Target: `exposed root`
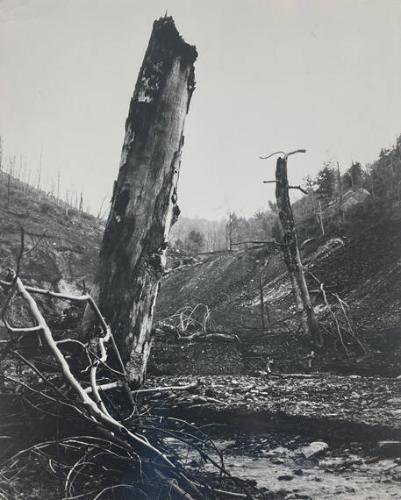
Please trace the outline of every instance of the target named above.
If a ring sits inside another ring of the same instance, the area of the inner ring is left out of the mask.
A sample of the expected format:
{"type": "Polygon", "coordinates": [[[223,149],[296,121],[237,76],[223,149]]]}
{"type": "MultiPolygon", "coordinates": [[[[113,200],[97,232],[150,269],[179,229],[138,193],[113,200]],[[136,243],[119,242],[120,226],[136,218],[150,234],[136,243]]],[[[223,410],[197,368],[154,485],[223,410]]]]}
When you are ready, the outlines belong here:
{"type": "MultiPolygon", "coordinates": [[[[21,387],[23,404],[59,426],[61,422],[68,435],[67,419],[73,420],[77,418],[84,424],[87,434],[82,436],[66,436],[41,442],[19,451],[2,464],[0,482],[0,499],[2,494],[3,480],[14,485],[27,464],[34,456],[34,461],[42,464],[58,486],[63,483],[61,498],[72,500],[80,498],[106,498],[110,493],[124,488],[133,491],[137,498],[152,498],[161,495],[165,497],[193,499],[205,498],[205,488],[213,497],[215,491],[189,477],[179,458],[165,445],[166,436],[172,437],[197,451],[204,461],[209,461],[222,475],[228,475],[220,453],[220,464],[208,454],[208,448],[216,451],[209,439],[192,430],[182,431],[182,424],[168,418],[164,424],[145,413],[140,414],[135,398],[146,392],[190,390],[198,384],[164,388],[129,390],[124,377],[125,371],[111,332],[95,303],[88,294],[78,297],[62,294],[25,285],[19,276],[15,275],[12,280],[0,282],[12,295],[9,304],[14,296],[19,296],[25,301],[35,325],[26,327],[16,327],[6,321],[13,347],[8,351],[27,367],[30,374],[28,379],[5,374],[1,377],[9,389],[17,386],[21,387]],[[99,321],[100,329],[98,336],[87,344],[72,338],[56,339],[34,298],[34,293],[63,300],[89,303],[99,321]],[[48,374],[20,352],[17,339],[26,334],[40,336],[47,355],[53,362],[53,372],[48,374]],[[75,346],[82,355],[81,360],[85,365],[79,369],[68,361],[68,349],[75,346]],[[121,398],[107,397],[107,391],[119,390],[132,409],[128,417],[120,414],[128,404],[122,402],[121,398]],[[110,351],[119,362],[119,368],[111,367],[108,361],[110,351]],[[130,481],[121,481],[128,469],[130,481]],[[127,419],[135,428],[135,432],[124,423],[127,419]],[[95,491],[92,486],[95,480],[99,487],[95,491]]],[[[209,320],[208,308],[202,325],[205,331],[209,320]]],[[[221,495],[230,496],[229,492],[220,491],[221,495]]],[[[5,316],[7,311],[6,307],[2,310],[5,316]]]]}

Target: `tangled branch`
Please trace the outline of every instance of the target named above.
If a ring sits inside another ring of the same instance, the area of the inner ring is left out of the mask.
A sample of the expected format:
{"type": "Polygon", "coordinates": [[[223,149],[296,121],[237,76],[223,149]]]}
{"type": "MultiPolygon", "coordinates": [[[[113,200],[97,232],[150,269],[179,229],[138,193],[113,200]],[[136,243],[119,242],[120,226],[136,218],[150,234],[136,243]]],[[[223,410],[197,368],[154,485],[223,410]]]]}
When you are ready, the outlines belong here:
{"type": "MultiPolygon", "coordinates": [[[[109,492],[121,488],[127,488],[146,498],[145,485],[149,488],[166,488],[172,498],[200,499],[205,497],[206,491],[212,493],[208,486],[188,477],[178,457],[171,459],[171,450],[167,456],[163,439],[168,435],[191,447],[223,474],[228,476],[223,461],[219,465],[204,449],[210,445],[208,439],[191,432],[145,424],[152,416],[141,415],[134,432],[123,423],[127,419],[117,418],[113,415],[118,411],[106,395],[106,391],[114,389],[128,391],[131,403],[135,405],[134,399],[151,392],[191,390],[195,385],[130,391],[125,382],[123,365],[111,331],[93,300],[88,294],[77,297],[25,285],[19,276],[14,275],[11,281],[0,281],[2,286],[23,299],[35,324],[27,327],[16,327],[7,320],[6,324],[11,338],[27,335],[38,335],[58,367],[58,375],[50,377],[16,349],[11,350],[14,356],[25,364],[42,382],[42,387],[5,374],[3,378],[7,383],[19,386],[32,395],[33,399],[23,397],[24,401],[32,408],[51,418],[60,416],[59,408],[63,408],[79,417],[88,428],[97,431],[93,435],[69,437],[41,442],[17,453],[2,467],[2,475],[8,478],[17,476],[28,456],[38,457],[48,463],[50,474],[64,477],[63,495],[65,499],[106,497],[109,492]],[[98,336],[87,344],[72,338],[59,339],[55,338],[33,295],[40,295],[75,302],[88,302],[99,320],[100,330],[98,336]],[[70,365],[64,348],[75,344],[85,355],[87,366],[78,372],[70,365]],[[133,481],[128,484],[120,482],[119,472],[128,465],[132,470],[133,481]],[[108,365],[108,358],[110,348],[120,363],[118,371],[108,365]],[[99,463],[104,473],[97,490],[93,490],[93,478],[97,477],[99,463]],[[150,432],[154,436],[153,445],[148,438],[150,432]]],[[[206,333],[211,313],[207,307],[200,320],[201,329],[206,333]]],[[[181,320],[188,328],[195,315],[196,310],[187,316],[181,314],[181,320]]],[[[219,494],[243,498],[247,495],[219,490],[219,494]]]]}
{"type": "Polygon", "coordinates": [[[167,318],[163,321],[159,321],[154,332],[161,335],[168,334],[174,335],[179,342],[190,342],[196,340],[201,340],[205,341],[214,340],[220,340],[232,342],[239,342],[239,337],[234,334],[217,331],[211,316],[211,310],[207,304],[199,303],[193,307],[189,306],[185,306],[172,315],[167,318]]]}
{"type": "MultiPolygon", "coordinates": [[[[75,396],[69,404],[86,420],[90,419],[102,432],[111,443],[121,446],[129,453],[149,457],[152,462],[157,465],[158,475],[170,480],[172,490],[179,494],[183,486],[190,499],[200,497],[198,489],[169,458],[155,447],[143,436],[131,431],[112,416],[101,396],[101,391],[97,381],[98,369],[100,365],[106,366],[108,344],[111,344],[118,359],[120,359],[111,331],[93,300],[90,296],[74,297],[25,286],[21,279],[16,275],[12,282],[1,283],[14,289],[25,301],[36,324],[34,327],[24,328],[15,328],[8,325],[10,334],[32,332],[39,332],[57,365],[65,380],[75,396]],[[74,374],[61,349],[60,344],[56,341],[33,296],[34,293],[47,295],[67,300],[88,301],[98,318],[103,331],[101,335],[97,338],[96,355],[92,350],[88,350],[91,362],[89,368],[90,392],[86,389],[74,374]],[[74,404],[75,400],[79,401],[79,405],[74,404]]],[[[125,375],[122,370],[121,376],[125,375]]]]}

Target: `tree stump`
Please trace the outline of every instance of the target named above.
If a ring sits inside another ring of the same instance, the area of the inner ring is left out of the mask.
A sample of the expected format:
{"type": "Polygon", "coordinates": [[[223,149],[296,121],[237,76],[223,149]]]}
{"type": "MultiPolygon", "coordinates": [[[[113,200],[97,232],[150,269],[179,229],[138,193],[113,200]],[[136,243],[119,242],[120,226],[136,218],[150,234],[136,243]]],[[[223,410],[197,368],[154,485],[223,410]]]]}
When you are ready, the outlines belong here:
{"type": "MultiPolygon", "coordinates": [[[[180,214],[177,204],[177,184],[180,166],[184,124],[195,85],[194,68],[197,52],[195,47],[187,44],[180,36],[171,17],[164,17],[154,22],[153,29],[131,102],[125,126],[125,134],[118,177],[114,185],[111,207],[104,234],[93,294],[112,330],[123,361],[126,365],[128,381],[133,386],[139,386],[144,380],[151,344],[151,329],[154,305],[165,266],[165,256],[170,228],[180,214]]],[[[90,324],[87,312],[83,323],[90,324]]]]}

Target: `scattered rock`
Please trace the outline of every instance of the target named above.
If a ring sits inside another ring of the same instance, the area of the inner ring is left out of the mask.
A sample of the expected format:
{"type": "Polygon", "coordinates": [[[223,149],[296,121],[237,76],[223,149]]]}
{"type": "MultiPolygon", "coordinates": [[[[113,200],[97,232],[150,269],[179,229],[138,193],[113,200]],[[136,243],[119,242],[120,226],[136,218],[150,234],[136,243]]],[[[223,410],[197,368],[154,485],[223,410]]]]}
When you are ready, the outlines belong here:
{"type": "Polygon", "coordinates": [[[285,500],[307,500],[313,500],[311,499],[313,498],[308,495],[300,493],[292,493],[290,494],[285,496],[285,500]]]}
{"type": "Polygon", "coordinates": [[[302,451],[303,456],[307,459],[313,458],[318,456],[324,453],[328,448],[328,444],[324,442],[317,441],[311,443],[307,446],[303,447],[301,451],[302,451]]]}
{"type": "Polygon", "coordinates": [[[266,455],[267,456],[285,456],[288,454],[288,450],[285,448],[281,446],[279,446],[269,451],[266,455]]]}
{"type": "Polygon", "coordinates": [[[294,476],[293,476],[289,474],[284,474],[279,476],[278,475],[278,480],[281,481],[289,481],[294,479],[294,476]]]}
{"type": "MultiPolygon", "coordinates": [[[[394,397],[388,400],[387,399],[387,403],[399,406],[401,407],[401,398],[399,397],[394,397]]],[[[401,377],[400,375],[397,379],[400,379],[401,377]]]]}
{"type": "Polygon", "coordinates": [[[233,447],[236,443],[236,441],[234,440],[220,440],[218,444],[218,447],[220,451],[224,450],[229,447],[233,447]]]}
{"type": "Polygon", "coordinates": [[[392,480],[394,481],[401,482],[401,472],[395,472],[391,477],[392,480]]]}

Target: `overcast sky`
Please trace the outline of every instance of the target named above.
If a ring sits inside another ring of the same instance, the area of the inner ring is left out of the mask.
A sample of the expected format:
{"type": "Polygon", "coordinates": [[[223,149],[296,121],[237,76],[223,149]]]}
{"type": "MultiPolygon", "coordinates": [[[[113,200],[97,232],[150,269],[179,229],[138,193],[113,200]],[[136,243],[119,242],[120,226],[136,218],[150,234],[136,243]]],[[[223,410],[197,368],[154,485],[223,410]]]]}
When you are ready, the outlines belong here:
{"type": "Polygon", "coordinates": [[[307,173],[315,174],[325,160],[337,159],[345,170],[354,159],[364,163],[374,161],[382,147],[390,147],[401,132],[401,0],[141,0],[0,0],[0,129],[7,153],[23,157],[32,170],[38,170],[41,147],[43,174],[49,184],[61,172],[63,189],[82,189],[94,213],[105,195],[110,196],[113,181],[117,174],[127,111],[154,19],[167,13],[174,17],[179,30],[187,41],[197,46],[199,55],[196,65],[197,86],[186,123],[184,152],[179,189],[179,202],[183,215],[219,218],[231,209],[247,216],[265,206],[274,193],[272,185],[262,185],[262,179],[272,179],[275,160],[260,161],[258,155],[302,147],[308,150],[307,154],[294,157],[289,164],[291,181],[298,184],[307,173]]]}

